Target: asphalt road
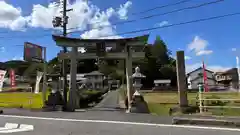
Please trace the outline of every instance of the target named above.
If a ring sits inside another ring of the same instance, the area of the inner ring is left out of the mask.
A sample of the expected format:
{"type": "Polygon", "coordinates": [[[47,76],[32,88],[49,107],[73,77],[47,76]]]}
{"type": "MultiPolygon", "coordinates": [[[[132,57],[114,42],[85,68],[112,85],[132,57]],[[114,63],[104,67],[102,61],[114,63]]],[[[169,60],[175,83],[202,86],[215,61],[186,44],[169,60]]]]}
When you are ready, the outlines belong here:
{"type": "MultiPolygon", "coordinates": [[[[4,126],[6,122],[7,123],[13,123],[33,125],[35,130],[23,132],[10,133],[8,134],[21,135],[149,135],[147,134],[156,135],[213,135],[240,135],[240,129],[237,131],[233,131],[232,129],[222,128],[198,127],[186,126],[182,126],[162,124],[138,123],[128,122],[110,121],[96,120],[68,119],[35,117],[13,116],[7,116],[2,115],[0,118],[0,126],[4,126]]],[[[1,135],[1,128],[0,133],[1,135]]]]}
{"type": "Polygon", "coordinates": [[[4,111],[3,115],[13,115],[22,116],[41,117],[54,118],[73,119],[84,119],[97,120],[116,121],[122,121],[135,122],[146,123],[150,123],[163,124],[161,123],[167,124],[171,124],[172,122],[172,117],[170,116],[164,116],[162,117],[156,116],[149,114],[136,114],[130,113],[128,114],[123,111],[113,111],[91,110],[83,111],[85,110],[80,110],[77,112],[37,112],[21,109],[4,109],[4,111]]]}
{"type": "Polygon", "coordinates": [[[35,112],[27,110],[21,109],[4,109],[4,113],[0,117],[0,134],[6,133],[7,130],[8,134],[21,135],[149,135],[147,134],[156,135],[222,135],[240,135],[240,129],[221,128],[209,127],[190,126],[176,125],[172,125],[172,116],[155,116],[148,114],[127,114],[123,111],[115,109],[118,107],[117,101],[118,103],[117,91],[114,91],[107,94],[103,101],[95,107],[91,109],[85,110],[80,110],[77,112],[35,112]],[[5,124],[8,122],[8,128],[14,125],[18,125],[17,129],[6,130],[5,124]],[[30,131],[20,131],[19,127],[22,126],[16,124],[25,124],[25,129],[30,131]],[[30,126],[32,128],[26,128],[26,125],[30,126]],[[105,110],[111,108],[114,110],[105,110]],[[13,131],[17,131],[14,134],[13,131]],[[10,122],[11,126],[9,126],[10,122]]]}

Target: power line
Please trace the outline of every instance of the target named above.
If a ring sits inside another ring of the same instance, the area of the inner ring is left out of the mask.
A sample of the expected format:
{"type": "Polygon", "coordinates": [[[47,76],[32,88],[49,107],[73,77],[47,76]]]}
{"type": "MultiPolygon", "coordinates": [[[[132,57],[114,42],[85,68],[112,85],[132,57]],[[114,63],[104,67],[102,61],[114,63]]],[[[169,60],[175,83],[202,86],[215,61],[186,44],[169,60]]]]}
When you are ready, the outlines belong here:
{"type": "Polygon", "coordinates": [[[136,15],[146,13],[154,10],[168,7],[177,5],[182,4],[193,0],[181,0],[183,1],[179,1],[174,3],[167,4],[162,6],[157,6],[143,11],[139,12],[132,13],[131,15],[136,15]]]}
{"type": "Polygon", "coordinates": [[[225,14],[225,15],[216,16],[205,18],[195,20],[189,21],[178,23],[167,25],[159,27],[155,27],[143,29],[133,31],[123,32],[116,35],[114,34],[106,36],[101,36],[97,38],[99,38],[108,37],[120,35],[132,34],[141,32],[150,31],[158,29],[166,28],[170,27],[183,25],[188,24],[194,23],[207,21],[210,20],[218,19],[232,16],[239,15],[240,15],[240,12],[236,12],[238,13],[225,14]]]}
{"type": "MultiPolygon", "coordinates": [[[[127,23],[131,23],[139,20],[149,19],[155,17],[163,15],[165,15],[181,11],[189,9],[192,9],[197,8],[211,4],[213,4],[224,0],[217,0],[217,1],[205,3],[195,6],[188,7],[175,10],[168,12],[152,15],[139,18],[134,20],[130,20],[126,21],[116,22],[111,25],[104,25],[100,27],[111,27],[113,25],[119,25],[127,23]]],[[[146,11],[139,12],[139,13],[148,12],[148,11],[160,8],[162,8],[170,6],[176,5],[190,1],[192,0],[184,0],[174,3],[161,6],[160,6],[146,10],[146,11]]],[[[67,30],[72,30],[80,28],[81,27],[76,27],[72,28],[68,28],[67,30]]],[[[69,33],[82,32],[80,31],[73,31],[75,32],[71,32],[69,33]]],[[[47,29],[49,30],[43,30],[47,32],[51,31],[52,30],[47,29]]],[[[100,29],[98,28],[93,28],[90,30],[96,29],[100,29]]],[[[97,23],[92,23],[94,24],[101,23],[99,22],[95,22],[97,23]]],[[[7,32],[0,32],[1,33],[9,33],[7,32]]],[[[89,30],[84,30],[87,31],[89,30]]],[[[134,14],[136,14],[135,12],[134,14]]]]}
{"type": "MultiPolygon", "coordinates": [[[[240,13],[232,13],[234,14],[229,14],[225,15],[212,17],[208,18],[195,20],[188,22],[184,22],[175,24],[167,25],[160,27],[156,27],[148,29],[144,29],[136,31],[126,32],[128,33],[121,33],[117,35],[125,34],[128,34],[136,32],[146,31],[151,30],[163,28],[168,27],[179,25],[191,23],[204,21],[209,20],[218,19],[216,18],[221,18],[229,16],[237,15],[240,13]]],[[[42,37],[49,36],[49,34],[45,35],[40,36],[42,37]]],[[[106,37],[112,36],[116,36],[114,35],[110,35],[106,37]]],[[[5,37],[0,37],[1,38],[7,38],[5,37]]],[[[23,37],[18,37],[21,38],[25,38],[23,37]]],[[[8,38],[12,38],[14,37],[10,37],[8,38]]],[[[17,38],[16,36],[15,38],[17,38]]]]}
{"type": "MultiPolygon", "coordinates": [[[[123,35],[137,33],[141,32],[150,31],[158,29],[167,28],[175,26],[178,26],[188,24],[200,22],[204,22],[205,21],[217,19],[222,18],[233,16],[240,15],[240,12],[236,12],[238,13],[232,13],[223,15],[210,17],[206,18],[203,18],[195,20],[183,22],[172,24],[159,27],[155,27],[143,29],[132,31],[131,31],[120,33],[116,35],[115,34],[106,36],[101,36],[97,38],[110,37],[112,36],[123,35]]],[[[39,37],[50,36],[48,35],[44,35],[43,36],[39,36],[39,37]]],[[[11,38],[13,37],[8,37],[11,38]]],[[[21,38],[23,37],[18,37],[21,38]]]]}
{"type": "MultiPolygon", "coordinates": [[[[223,1],[224,0],[218,0],[216,1],[211,2],[200,4],[201,5],[192,6],[188,7],[175,10],[163,13],[147,16],[132,20],[117,22],[114,23],[110,25],[105,25],[101,26],[101,28],[104,27],[112,27],[112,25],[121,25],[123,24],[137,22],[135,21],[149,19],[155,17],[163,15],[165,15],[181,11],[191,9],[197,8],[208,5],[216,3],[223,1]]],[[[190,1],[192,0],[184,0],[182,1],[181,1],[174,3],[161,6],[160,6],[153,8],[140,12],[138,13],[142,13],[146,11],[147,12],[155,9],[162,8],[170,6],[176,5],[190,1]]],[[[84,31],[78,31],[68,32],[67,34],[79,32],[84,32],[89,30],[86,30],[84,31]]],[[[72,30],[80,28],[81,27],[77,27],[73,28],[69,28],[66,30],[72,30]]],[[[48,30],[43,30],[47,32],[52,31],[48,29],[46,29],[48,30]]],[[[0,32],[1,33],[8,33],[8,31],[3,31],[5,32],[0,32]]],[[[94,28],[90,29],[91,30],[98,29],[100,28],[94,28]]],[[[92,24],[94,24],[101,23],[99,22],[95,23],[92,24]]],[[[5,37],[0,37],[0,38],[4,38],[5,37]]],[[[58,4],[60,4],[59,2],[58,4]]],[[[34,35],[33,37],[35,37],[34,35]]]]}
{"type": "MultiPolygon", "coordinates": [[[[192,6],[179,9],[163,13],[157,14],[152,15],[143,17],[136,19],[125,21],[117,22],[110,25],[104,25],[99,27],[101,28],[106,27],[112,27],[114,25],[120,25],[128,23],[132,23],[137,21],[142,20],[153,18],[155,17],[169,14],[174,13],[181,11],[193,9],[198,8],[209,5],[214,4],[225,1],[223,0],[215,0],[217,1],[208,2],[197,5],[192,6]]],[[[84,30],[86,31],[76,31],[68,32],[68,34],[72,33],[81,32],[85,32],[89,30],[84,30]]],[[[74,28],[70,28],[67,30],[72,30],[77,29],[80,27],[76,27],[74,28]]],[[[100,28],[92,28],[91,30],[98,29],[100,28]]]]}

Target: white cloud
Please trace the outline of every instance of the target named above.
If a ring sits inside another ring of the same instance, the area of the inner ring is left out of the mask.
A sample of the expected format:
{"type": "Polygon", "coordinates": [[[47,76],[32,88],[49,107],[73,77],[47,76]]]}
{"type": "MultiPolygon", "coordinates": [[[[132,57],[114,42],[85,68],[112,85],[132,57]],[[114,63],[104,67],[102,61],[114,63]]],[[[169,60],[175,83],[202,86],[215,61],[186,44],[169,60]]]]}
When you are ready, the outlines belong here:
{"type": "MultiPolygon", "coordinates": [[[[132,3],[130,0],[120,6],[117,10],[111,7],[104,11],[100,10],[97,6],[91,3],[91,1],[81,0],[76,0],[75,2],[71,3],[68,2],[68,6],[67,9],[74,9],[66,14],[69,16],[68,22],[68,28],[77,28],[75,30],[79,30],[83,31],[90,30],[82,33],[81,37],[86,38],[97,38],[98,36],[102,36],[115,35],[116,33],[115,26],[112,26],[111,22],[109,21],[111,17],[117,16],[120,19],[127,19],[128,9],[131,7],[132,3]],[[102,27],[106,25],[110,27],[102,27]],[[99,27],[101,29],[95,29],[99,27]]],[[[62,10],[62,6],[57,6],[53,3],[51,3],[47,6],[45,6],[38,4],[33,5],[32,13],[28,16],[22,16],[21,8],[17,8],[3,1],[0,1],[0,6],[5,8],[0,8],[0,27],[9,28],[13,30],[23,30],[28,26],[32,27],[49,28],[53,28],[52,23],[53,18],[56,16],[62,17],[60,11],[62,10]]],[[[118,36],[114,36],[114,38],[119,38],[118,36]]],[[[74,31],[73,30],[68,31],[74,31]]]]}
{"type": "MultiPolygon", "coordinates": [[[[189,56],[184,56],[185,61],[186,60],[188,60],[193,59],[189,56]]],[[[170,56],[173,57],[175,60],[176,58],[176,56],[170,56]]]]}
{"type": "Polygon", "coordinates": [[[21,57],[16,56],[11,59],[13,60],[23,60],[23,59],[22,55],[21,57]]]}
{"type": "Polygon", "coordinates": [[[203,39],[198,36],[195,36],[193,40],[188,46],[188,50],[193,51],[195,52],[197,56],[204,55],[208,55],[214,52],[211,50],[206,50],[207,46],[209,45],[208,41],[203,39]]]}
{"type": "MultiPolygon", "coordinates": [[[[225,71],[229,69],[231,69],[231,67],[227,67],[218,65],[204,65],[206,66],[206,70],[207,69],[214,72],[221,72],[225,71]]],[[[202,67],[202,63],[195,63],[193,64],[186,64],[186,73],[188,73],[200,67],[202,67]]]]}
{"type": "Polygon", "coordinates": [[[0,52],[5,52],[5,47],[0,47],[0,52]]]}
{"type": "Polygon", "coordinates": [[[83,38],[91,39],[98,38],[114,38],[118,39],[116,38],[122,38],[119,36],[115,36],[116,32],[111,28],[107,27],[105,27],[101,29],[95,29],[85,32],[80,36],[83,38]]]}
{"type": "Polygon", "coordinates": [[[211,50],[202,50],[196,53],[197,56],[205,55],[208,55],[214,52],[211,50]]]}
{"type": "Polygon", "coordinates": [[[27,18],[25,18],[21,16],[19,17],[15,20],[14,20],[10,26],[9,26],[11,30],[20,31],[25,31],[26,29],[25,28],[27,25],[27,18]]]}
{"type": "Polygon", "coordinates": [[[210,65],[212,66],[208,66],[207,69],[208,69],[215,72],[221,72],[231,69],[231,67],[225,67],[218,65],[210,65]]]}
{"type": "Polygon", "coordinates": [[[238,50],[235,48],[231,48],[231,50],[235,52],[236,51],[238,50]]]}
{"type": "Polygon", "coordinates": [[[36,27],[49,28],[53,28],[52,24],[52,20],[56,14],[56,16],[58,16],[61,10],[60,7],[54,6],[55,5],[51,3],[47,6],[49,7],[45,7],[39,4],[33,5],[33,7],[31,15],[27,17],[28,19],[28,25],[31,27],[36,27]]]}
{"type": "Polygon", "coordinates": [[[156,26],[162,27],[169,24],[169,22],[167,21],[163,21],[161,22],[156,24],[156,26]]]}
{"type": "Polygon", "coordinates": [[[12,30],[23,30],[23,26],[24,27],[26,23],[25,18],[24,18],[21,16],[22,12],[21,8],[17,7],[15,7],[9,4],[4,1],[0,1],[0,27],[3,28],[8,28],[12,30]]]}
{"type": "Polygon", "coordinates": [[[0,47],[0,52],[5,52],[5,47],[0,47]]]}
{"type": "Polygon", "coordinates": [[[202,66],[202,64],[200,63],[196,63],[194,64],[188,64],[184,65],[187,67],[185,67],[186,69],[186,73],[188,73],[202,66]]]}
{"type": "Polygon", "coordinates": [[[125,19],[125,21],[128,17],[127,18],[128,9],[132,4],[132,2],[131,1],[127,1],[125,4],[121,5],[120,6],[120,7],[117,13],[118,13],[120,19],[125,19]]]}
{"type": "Polygon", "coordinates": [[[184,56],[185,60],[190,60],[192,58],[189,56],[185,56],[185,58],[184,56]]]}

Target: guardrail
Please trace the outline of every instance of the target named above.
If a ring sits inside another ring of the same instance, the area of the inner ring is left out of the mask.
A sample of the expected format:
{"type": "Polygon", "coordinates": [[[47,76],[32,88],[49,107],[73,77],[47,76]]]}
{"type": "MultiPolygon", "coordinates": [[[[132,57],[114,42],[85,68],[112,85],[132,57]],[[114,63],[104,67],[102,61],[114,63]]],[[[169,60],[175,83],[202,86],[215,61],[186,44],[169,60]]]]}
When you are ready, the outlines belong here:
{"type": "Polygon", "coordinates": [[[240,97],[240,92],[230,91],[226,91],[210,92],[205,92],[202,90],[202,86],[198,86],[200,87],[199,90],[198,94],[199,106],[200,113],[203,113],[207,108],[216,109],[230,108],[233,109],[240,109],[240,106],[235,106],[225,105],[227,106],[223,105],[224,106],[218,105],[212,105],[210,106],[205,104],[206,101],[228,101],[233,102],[238,101],[240,104],[240,98],[237,97],[240,97]],[[214,95],[215,93],[217,97],[218,96],[220,96],[217,94],[220,94],[224,96],[227,95],[235,95],[235,98],[232,98],[231,96],[227,98],[206,98],[206,95],[216,96],[214,95]]]}

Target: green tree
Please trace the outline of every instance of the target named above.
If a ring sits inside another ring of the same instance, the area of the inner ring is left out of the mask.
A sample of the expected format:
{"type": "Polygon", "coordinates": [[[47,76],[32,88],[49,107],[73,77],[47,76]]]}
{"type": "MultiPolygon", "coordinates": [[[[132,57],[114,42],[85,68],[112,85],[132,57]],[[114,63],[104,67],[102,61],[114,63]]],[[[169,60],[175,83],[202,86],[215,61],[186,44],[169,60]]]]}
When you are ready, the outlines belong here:
{"type": "Polygon", "coordinates": [[[145,54],[145,58],[140,60],[134,61],[135,65],[140,65],[141,71],[142,73],[146,75],[146,79],[144,81],[144,85],[147,87],[152,87],[153,85],[153,81],[157,79],[171,79],[172,81],[172,85],[175,85],[176,77],[175,61],[174,59],[170,57],[171,53],[172,52],[168,50],[167,46],[164,41],[159,37],[161,36],[157,36],[153,44],[150,44],[146,46],[144,50],[145,54]]]}

